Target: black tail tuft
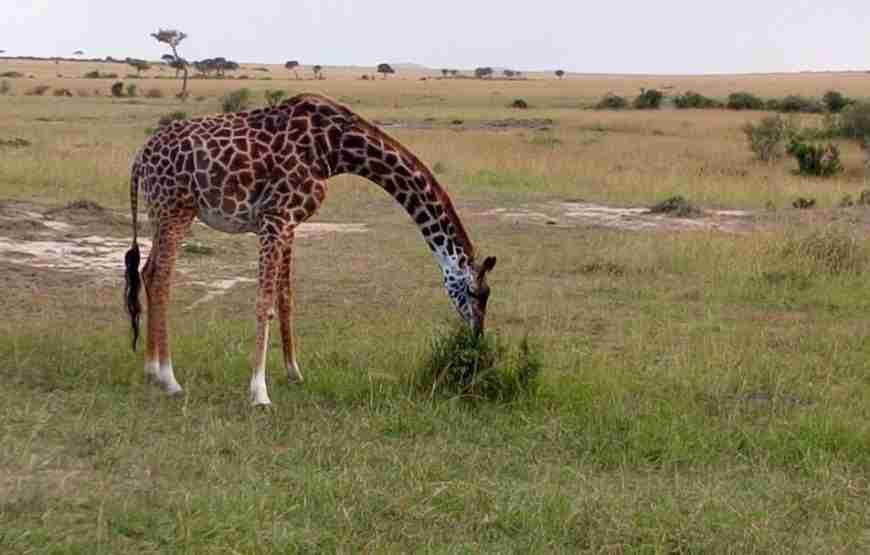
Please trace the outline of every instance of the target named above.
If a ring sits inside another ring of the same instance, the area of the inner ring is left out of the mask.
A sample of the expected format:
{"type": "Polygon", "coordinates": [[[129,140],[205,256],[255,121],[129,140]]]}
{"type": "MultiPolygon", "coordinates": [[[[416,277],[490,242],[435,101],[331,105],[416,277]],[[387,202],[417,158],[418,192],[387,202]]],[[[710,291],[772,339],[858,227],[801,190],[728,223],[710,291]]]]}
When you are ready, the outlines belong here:
{"type": "Polygon", "coordinates": [[[139,293],[141,286],[141,280],[139,272],[140,254],[138,244],[134,244],[132,248],[128,250],[125,256],[126,276],[125,299],[127,308],[131,321],[133,334],[132,343],[132,347],[135,352],[139,334],[139,326],[142,307],[139,298],[139,293]]]}

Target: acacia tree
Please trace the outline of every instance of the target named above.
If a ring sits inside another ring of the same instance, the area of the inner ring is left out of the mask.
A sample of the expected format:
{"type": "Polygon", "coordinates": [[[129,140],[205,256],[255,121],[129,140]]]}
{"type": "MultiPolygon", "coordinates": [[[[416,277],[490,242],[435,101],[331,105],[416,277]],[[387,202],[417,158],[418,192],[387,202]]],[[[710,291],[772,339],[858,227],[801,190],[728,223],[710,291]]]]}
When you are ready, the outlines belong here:
{"type": "Polygon", "coordinates": [[[295,60],[285,62],[284,68],[290,71],[293,71],[296,79],[298,80],[300,79],[298,73],[296,69],[300,66],[299,62],[295,60]]]}
{"type": "Polygon", "coordinates": [[[564,77],[565,73],[565,71],[561,69],[555,71],[555,75],[560,79],[561,79],[564,77]]]}
{"type": "Polygon", "coordinates": [[[396,71],[387,63],[382,63],[377,66],[377,72],[383,74],[383,78],[386,79],[388,74],[392,74],[396,71]]]}
{"type": "Polygon", "coordinates": [[[176,78],[179,71],[183,72],[183,80],[182,89],[178,96],[185,99],[187,95],[188,62],[178,54],[177,47],[188,35],[181,31],[173,29],[159,29],[157,33],[152,33],[151,36],[161,43],[167,44],[172,51],[172,55],[164,55],[162,58],[172,67],[176,70],[176,78]]]}
{"type": "Polygon", "coordinates": [[[487,78],[491,77],[493,73],[493,69],[490,67],[477,67],[474,73],[475,77],[480,79],[487,78]]]}
{"type": "Polygon", "coordinates": [[[315,79],[323,79],[322,72],[322,66],[320,65],[315,65],[311,68],[315,76],[315,79]]]}
{"type": "Polygon", "coordinates": [[[443,68],[442,70],[441,68],[442,77],[447,78],[450,73],[450,71],[449,69],[443,68]]]}
{"type": "Polygon", "coordinates": [[[141,71],[147,71],[152,67],[147,61],[139,59],[126,58],[125,62],[129,65],[133,67],[137,72],[137,76],[141,76],[141,71]]]}

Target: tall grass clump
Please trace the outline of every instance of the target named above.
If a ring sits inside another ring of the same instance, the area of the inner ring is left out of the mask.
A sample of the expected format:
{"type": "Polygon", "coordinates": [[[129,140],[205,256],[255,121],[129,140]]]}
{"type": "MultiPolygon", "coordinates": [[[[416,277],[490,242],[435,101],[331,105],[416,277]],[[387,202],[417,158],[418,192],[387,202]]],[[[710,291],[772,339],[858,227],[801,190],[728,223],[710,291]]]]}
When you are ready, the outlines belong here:
{"type": "Polygon", "coordinates": [[[749,148],[756,156],[760,160],[768,162],[780,159],[786,152],[786,143],[796,136],[798,130],[795,122],[777,115],[765,117],[757,124],[749,122],[744,125],[742,129],[747,139],[749,148]]]}
{"type": "Polygon", "coordinates": [[[235,113],[245,111],[250,107],[252,99],[252,94],[249,88],[244,88],[226,93],[221,100],[221,108],[224,113],[235,113]]]}
{"type": "Polygon", "coordinates": [[[279,89],[275,90],[268,89],[264,91],[264,97],[269,107],[275,107],[287,98],[287,92],[279,89]]]}
{"type": "Polygon", "coordinates": [[[816,273],[821,272],[831,274],[858,273],[866,267],[867,255],[855,238],[848,234],[835,228],[829,228],[813,232],[807,235],[787,241],[781,248],[781,254],[783,258],[793,261],[805,270],[816,273]]]}
{"type": "Polygon", "coordinates": [[[450,398],[459,397],[468,399],[506,402],[535,395],[542,366],[539,355],[533,348],[528,339],[524,338],[515,349],[510,349],[499,337],[488,334],[475,334],[469,326],[461,322],[438,333],[431,341],[429,351],[413,378],[414,388],[420,393],[432,398],[450,398]]]}

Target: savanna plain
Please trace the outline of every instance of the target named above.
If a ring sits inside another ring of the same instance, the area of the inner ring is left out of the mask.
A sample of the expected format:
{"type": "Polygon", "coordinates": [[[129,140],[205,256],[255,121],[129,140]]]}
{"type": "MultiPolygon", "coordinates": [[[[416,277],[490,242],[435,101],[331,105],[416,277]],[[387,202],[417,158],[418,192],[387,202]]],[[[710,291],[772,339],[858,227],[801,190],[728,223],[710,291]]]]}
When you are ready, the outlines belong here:
{"type": "MultiPolygon", "coordinates": [[[[674,93],[689,90],[720,98],[743,89],[765,96],[815,95],[833,88],[855,98],[870,96],[870,75],[862,73],[690,77],[530,75],[524,80],[438,79],[419,70],[361,81],[362,70],[324,68],[325,80],[297,80],[279,65],[246,72],[257,79],[192,80],[187,103],[173,97],[180,82],[146,75],[135,98],[111,98],[111,80],[80,78],[96,64],[0,61],[0,71],[21,71],[0,102],[0,553],[866,553],[870,548],[870,282],[870,207],[839,205],[866,188],[863,156],[857,144],[839,141],[845,172],[828,180],[798,176],[792,159],[760,163],[748,149],[741,127],[764,114],[723,110],[600,111],[590,108],[608,91],[635,96],[642,86],[674,93]],[[296,324],[303,385],[287,385],[276,332],[269,355],[271,410],[255,409],[247,401],[254,333],[256,239],[193,226],[178,263],[170,315],[174,363],[186,396],[172,399],[144,380],[141,352],[133,354],[123,304],[123,254],[130,242],[129,172],[133,157],[161,116],[180,109],[192,116],[218,112],[222,94],[245,86],[259,105],[265,89],[327,93],[380,124],[428,164],[449,191],[480,255],[495,255],[487,330],[511,345],[527,337],[542,359],[537,393],[506,403],[426,396],[407,385],[438,333],[456,318],[441,285],[437,266],[408,215],[376,185],[354,177],[333,178],[325,205],[296,241],[296,324]],[[646,207],[679,194],[705,212],[692,219],[617,210],[646,207]],[[24,94],[39,84],[69,89],[72,97],[24,94]],[[809,211],[791,207],[797,197],[816,199],[809,211]],[[507,107],[521,97],[529,109],[507,107]]],[[[823,116],[802,115],[801,125],[819,125],[823,116]]]]}

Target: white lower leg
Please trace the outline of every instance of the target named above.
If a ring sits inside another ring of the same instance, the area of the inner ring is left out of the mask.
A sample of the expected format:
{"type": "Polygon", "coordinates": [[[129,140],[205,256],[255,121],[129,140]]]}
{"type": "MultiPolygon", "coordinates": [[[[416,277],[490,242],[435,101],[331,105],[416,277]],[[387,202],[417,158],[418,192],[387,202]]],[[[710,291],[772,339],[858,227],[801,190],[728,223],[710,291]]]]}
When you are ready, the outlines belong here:
{"type": "Polygon", "coordinates": [[[168,394],[173,395],[180,393],[182,390],[175,377],[171,360],[170,360],[160,365],[157,378],[163,386],[168,394]]]}
{"type": "Polygon", "coordinates": [[[154,360],[145,360],[144,371],[146,379],[152,379],[156,380],[159,379],[159,364],[156,359],[154,360]]]}
{"type": "Polygon", "coordinates": [[[253,405],[270,405],[271,401],[268,394],[266,382],[266,363],[269,341],[269,327],[267,321],[265,325],[264,338],[259,352],[255,354],[255,369],[250,384],[251,401],[253,405]]]}

